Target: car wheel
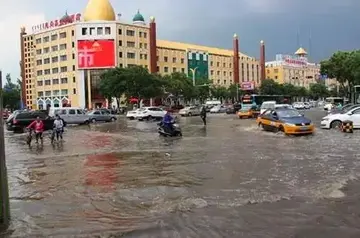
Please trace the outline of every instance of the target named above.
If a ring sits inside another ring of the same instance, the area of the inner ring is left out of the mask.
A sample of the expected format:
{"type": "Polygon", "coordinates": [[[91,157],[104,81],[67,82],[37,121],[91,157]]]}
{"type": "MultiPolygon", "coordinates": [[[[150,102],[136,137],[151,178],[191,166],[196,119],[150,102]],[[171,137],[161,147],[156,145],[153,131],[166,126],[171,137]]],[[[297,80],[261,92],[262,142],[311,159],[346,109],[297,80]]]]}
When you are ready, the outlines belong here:
{"type": "Polygon", "coordinates": [[[92,123],[96,123],[96,119],[94,118],[92,119],[91,120],[92,123]]]}
{"type": "Polygon", "coordinates": [[[285,132],[283,126],[280,125],[278,129],[278,131],[283,132],[285,132]]]}
{"type": "Polygon", "coordinates": [[[88,125],[90,123],[87,119],[84,123],[86,125],[88,125]]]}
{"type": "Polygon", "coordinates": [[[190,113],[189,111],[188,116],[191,117],[192,115],[191,111],[190,113]]]}
{"type": "Polygon", "coordinates": [[[111,118],[111,122],[113,122],[117,120],[115,119],[117,118],[113,117],[111,118]]]}
{"type": "Polygon", "coordinates": [[[332,122],[331,121],[330,128],[332,129],[336,129],[340,127],[341,123],[341,121],[337,120],[332,122]]]}
{"type": "Polygon", "coordinates": [[[152,120],[152,116],[150,114],[147,118],[148,121],[152,120]]]}

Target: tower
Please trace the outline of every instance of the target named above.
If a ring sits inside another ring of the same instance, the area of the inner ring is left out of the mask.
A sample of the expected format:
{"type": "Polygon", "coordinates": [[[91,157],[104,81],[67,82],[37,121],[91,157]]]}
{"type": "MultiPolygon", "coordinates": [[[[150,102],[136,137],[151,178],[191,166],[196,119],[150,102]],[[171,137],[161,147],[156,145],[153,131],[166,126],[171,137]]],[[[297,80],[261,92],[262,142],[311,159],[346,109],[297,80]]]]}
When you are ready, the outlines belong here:
{"type": "Polygon", "coordinates": [[[265,66],[265,45],[263,40],[261,40],[260,43],[260,79],[261,81],[266,79],[265,66]]]}
{"type": "Polygon", "coordinates": [[[156,26],[155,17],[150,17],[150,72],[153,73],[157,73],[157,52],[156,35],[156,26]]]}
{"type": "Polygon", "coordinates": [[[239,42],[237,34],[234,34],[233,39],[233,73],[233,80],[235,84],[239,84],[239,42]]]}

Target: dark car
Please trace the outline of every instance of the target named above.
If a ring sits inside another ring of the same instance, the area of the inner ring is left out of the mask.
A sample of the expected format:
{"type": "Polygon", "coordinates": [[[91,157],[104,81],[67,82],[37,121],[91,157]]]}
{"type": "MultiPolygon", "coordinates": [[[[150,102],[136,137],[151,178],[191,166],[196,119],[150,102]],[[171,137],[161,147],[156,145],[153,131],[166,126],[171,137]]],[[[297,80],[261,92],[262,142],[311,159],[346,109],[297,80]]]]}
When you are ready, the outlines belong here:
{"type": "Polygon", "coordinates": [[[241,105],[240,103],[236,103],[232,105],[229,105],[226,110],[226,114],[234,114],[240,110],[241,109],[241,105]]]}
{"type": "Polygon", "coordinates": [[[52,130],[53,126],[54,119],[48,116],[46,112],[42,111],[23,111],[25,112],[20,112],[16,114],[15,114],[8,119],[6,123],[6,127],[8,131],[20,132],[24,132],[26,127],[30,125],[38,116],[40,117],[44,124],[45,130],[52,130]]]}

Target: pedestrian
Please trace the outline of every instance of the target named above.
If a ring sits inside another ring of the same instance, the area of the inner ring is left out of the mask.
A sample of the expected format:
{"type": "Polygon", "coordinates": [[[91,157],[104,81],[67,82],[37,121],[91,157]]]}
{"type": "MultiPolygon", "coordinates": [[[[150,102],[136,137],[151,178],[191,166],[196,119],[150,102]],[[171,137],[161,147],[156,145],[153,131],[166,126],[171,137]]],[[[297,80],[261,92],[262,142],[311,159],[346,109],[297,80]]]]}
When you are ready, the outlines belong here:
{"type": "Polygon", "coordinates": [[[206,126],[206,115],[207,111],[206,113],[206,107],[204,106],[203,105],[200,112],[200,116],[203,122],[204,126],[206,126]]]}
{"type": "Polygon", "coordinates": [[[42,135],[44,130],[44,124],[42,120],[41,120],[39,116],[38,116],[35,121],[34,121],[26,128],[29,129],[34,129],[35,133],[36,143],[38,143],[39,138],[41,141],[41,143],[43,143],[43,139],[42,135]]]}

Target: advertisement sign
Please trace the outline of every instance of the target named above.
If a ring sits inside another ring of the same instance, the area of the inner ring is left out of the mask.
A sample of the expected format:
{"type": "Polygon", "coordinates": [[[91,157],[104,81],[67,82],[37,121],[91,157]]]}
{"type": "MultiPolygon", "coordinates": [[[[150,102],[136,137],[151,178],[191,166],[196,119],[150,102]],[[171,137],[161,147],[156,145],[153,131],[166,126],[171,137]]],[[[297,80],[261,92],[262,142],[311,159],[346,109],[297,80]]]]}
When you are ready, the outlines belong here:
{"type": "Polygon", "coordinates": [[[304,66],[308,64],[308,61],[306,57],[302,57],[287,55],[278,54],[277,56],[276,54],[276,61],[281,61],[288,65],[302,67],[300,66],[304,66]]]}
{"type": "Polygon", "coordinates": [[[115,66],[115,46],[113,40],[80,40],[77,42],[78,64],[78,68],[81,69],[110,68],[115,66]]]}
{"type": "Polygon", "coordinates": [[[248,90],[254,90],[255,87],[254,82],[242,82],[241,85],[241,89],[245,91],[248,90]]]}
{"type": "Polygon", "coordinates": [[[50,21],[40,24],[36,25],[32,27],[32,32],[35,33],[42,31],[49,30],[47,29],[52,29],[65,25],[70,24],[74,22],[78,22],[81,21],[81,14],[79,13],[75,14],[73,14],[68,16],[68,18],[63,18],[50,21]]]}

